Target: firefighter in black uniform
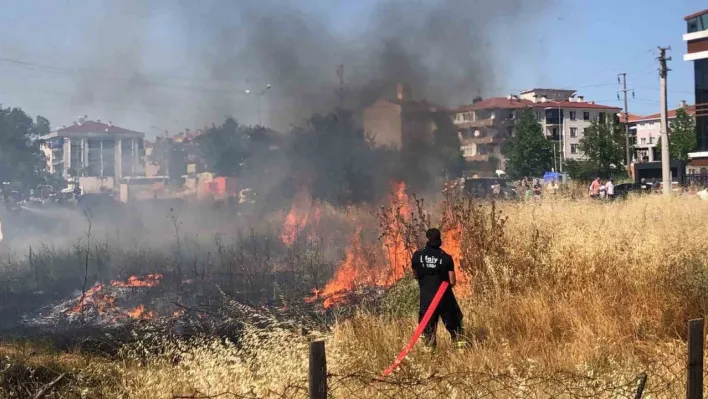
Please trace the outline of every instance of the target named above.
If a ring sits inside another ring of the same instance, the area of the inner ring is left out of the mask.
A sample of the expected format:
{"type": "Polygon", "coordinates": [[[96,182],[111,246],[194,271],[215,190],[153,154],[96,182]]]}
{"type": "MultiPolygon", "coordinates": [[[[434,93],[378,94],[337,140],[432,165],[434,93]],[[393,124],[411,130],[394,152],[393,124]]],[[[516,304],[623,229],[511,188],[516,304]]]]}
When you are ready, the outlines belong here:
{"type": "Polygon", "coordinates": [[[427,243],[424,249],[420,249],[414,253],[412,260],[413,273],[419,284],[420,294],[419,323],[422,319],[442,282],[447,281],[450,285],[446,290],[436,310],[423,332],[423,338],[426,350],[432,350],[436,345],[436,333],[438,318],[442,318],[445,327],[451,335],[455,347],[459,350],[464,349],[466,345],[463,335],[462,322],[463,316],[452,289],[456,282],[453,258],[441,249],[442,242],[440,230],[433,228],[426,232],[427,243]]]}

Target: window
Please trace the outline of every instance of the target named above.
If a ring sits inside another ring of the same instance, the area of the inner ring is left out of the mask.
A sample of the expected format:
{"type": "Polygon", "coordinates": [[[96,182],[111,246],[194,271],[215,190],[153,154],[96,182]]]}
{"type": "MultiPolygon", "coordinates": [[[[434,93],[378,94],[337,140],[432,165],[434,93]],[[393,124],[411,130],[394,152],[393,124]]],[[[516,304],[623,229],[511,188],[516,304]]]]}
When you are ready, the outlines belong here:
{"type": "Polygon", "coordinates": [[[644,145],[646,144],[646,138],[641,138],[640,141],[641,144],[644,145]]]}
{"type": "Polygon", "coordinates": [[[111,177],[115,176],[115,151],[116,141],[112,139],[104,139],[102,142],[102,149],[101,153],[102,159],[102,176],[107,177],[111,177]]]}
{"type": "Polygon", "coordinates": [[[463,156],[466,157],[470,157],[476,155],[476,149],[474,145],[468,145],[462,147],[463,156]]]}
{"type": "Polygon", "coordinates": [[[583,113],[583,120],[588,121],[590,120],[590,113],[586,111],[584,112],[583,113]]]}
{"type": "Polygon", "coordinates": [[[708,13],[700,16],[688,19],[687,22],[687,33],[692,33],[705,30],[708,30],[708,13]]]}
{"type": "Polygon", "coordinates": [[[653,144],[653,138],[654,140],[653,136],[649,136],[649,144],[653,144]]]}
{"type": "Polygon", "coordinates": [[[555,140],[559,139],[558,138],[558,129],[555,127],[553,127],[552,130],[552,138],[555,140]]]}
{"type": "Polygon", "coordinates": [[[74,169],[76,173],[80,173],[83,168],[82,162],[83,160],[83,154],[82,139],[78,139],[74,138],[75,139],[70,139],[70,167],[74,169]]]}
{"type": "Polygon", "coordinates": [[[578,152],[578,145],[576,144],[571,144],[570,147],[570,153],[573,154],[577,154],[578,152]]]}
{"type": "Polygon", "coordinates": [[[570,137],[572,138],[576,138],[577,136],[577,128],[573,127],[571,127],[570,130],[570,137]]]}
{"type": "Polygon", "coordinates": [[[536,115],[537,120],[541,120],[542,118],[542,114],[539,110],[538,112],[537,110],[536,115]]]}
{"type": "Polygon", "coordinates": [[[86,174],[87,176],[98,177],[102,176],[101,171],[101,139],[87,139],[88,153],[88,158],[86,167],[87,169],[86,174]]]}
{"type": "Polygon", "coordinates": [[[571,111],[570,110],[569,115],[570,120],[576,120],[576,111],[571,111]]]}
{"type": "Polygon", "coordinates": [[[605,123],[606,119],[606,116],[604,112],[599,112],[598,115],[598,119],[599,123],[605,123]]]}

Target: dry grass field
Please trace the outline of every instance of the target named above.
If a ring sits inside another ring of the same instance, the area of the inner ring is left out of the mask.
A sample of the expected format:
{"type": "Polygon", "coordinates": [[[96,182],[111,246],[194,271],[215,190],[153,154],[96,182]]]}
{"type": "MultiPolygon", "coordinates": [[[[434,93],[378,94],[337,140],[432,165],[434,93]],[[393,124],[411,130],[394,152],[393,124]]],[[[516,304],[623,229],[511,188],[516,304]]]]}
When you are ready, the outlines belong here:
{"type": "Polygon", "coordinates": [[[647,373],[646,397],[671,398],[685,394],[686,320],[705,315],[708,304],[708,240],[705,234],[708,204],[694,197],[645,196],[609,203],[559,198],[530,203],[506,203],[495,206],[470,204],[458,199],[429,205],[432,220],[448,230],[446,247],[457,259],[460,272],[466,274],[464,286],[456,287],[464,314],[464,324],[473,345],[463,354],[451,350],[445,330],[438,326],[442,344],[433,355],[414,349],[395,374],[384,381],[373,382],[408,340],[416,325],[417,285],[407,276],[393,285],[377,307],[362,307],[353,314],[342,315],[325,330],[306,334],[279,326],[262,331],[252,325],[244,330],[239,344],[205,336],[182,341],[159,336],[126,345],[109,357],[83,350],[61,351],[39,341],[7,341],[0,349],[0,397],[29,397],[59,376],[64,375],[45,397],[194,398],[307,397],[308,341],[316,336],[326,340],[331,397],[340,398],[476,398],[504,398],[634,397],[639,375],[647,373]]]}

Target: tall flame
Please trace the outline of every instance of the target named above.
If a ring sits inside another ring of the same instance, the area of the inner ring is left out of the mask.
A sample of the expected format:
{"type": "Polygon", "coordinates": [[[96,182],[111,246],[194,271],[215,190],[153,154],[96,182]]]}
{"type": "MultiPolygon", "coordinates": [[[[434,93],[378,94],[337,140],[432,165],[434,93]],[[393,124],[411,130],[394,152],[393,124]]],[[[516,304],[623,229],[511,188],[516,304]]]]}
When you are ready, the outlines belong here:
{"type": "MultiPolygon", "coordinates": [[[[410,265],[410,257],[406,250],[404,239],[403,225],[397,221],[390,228],[390,233],[384,237],[383,250],[388,263],[388,272],[383,276],[383,280],[379,281],[379,285],[385,286],[389,286],[404,277],[406,268],[410,265]]],[[[401,182],[393,182],[392,186],[391,207],[398,212],[398,217],[404,221],[409,219],[410,215],[409,199],[405,191],[406,189],[405,183],[401,182]]]]}
{"type": "Polygon", "coordinates": [[[349,292],[359,286],[370,285],[374,285],[376,279],[371,273],[367,273],[368,265],[368,261],[364,255],[364,251],[361,244],[361,227],[357,226],[350,245],[347,249],[345,258],[337,270],[333,278],[325,287],[322,291],[315,293],[316,297],[321,296],[325,298],[323,306],[327,308],[339,302],[349,292]]]}
{"type": "Polygon", "coordinates": [[[455,265],[457,283],[455,291],[460,294],[465,295],[469,293],[469,278],[467,274],[460,269],[462,257],[462,249],[461,245],[462,237],[462,227],[456,222],[454,225],[446,229],[442,233],[442,249],[452,257],[455,265]]]}
{"type": "Polygon", "coordinates": [[[303,189],[296,194],[289,212],[286,217],[281,235],[281,241],[289,247],[296,241],[298,234],[304,230],[308,225],[308,221],[312,220],[312,224],[316,224],[319,222],[320,214],[319,206],[314,202],[308,191],[303,189]],[[309,215],[313,208],[315,208],[311,218],[309,215]]]}
{"type": "MultiPolygon", "coordinates": [[[[312,301],[320,297],[324,298],[323,307],[328,308],[343,301],[348,293],[361,286],[389,286],[393,284],[404,276],[406,268],[410,260],[405,248],[401,223],[396,223],[391,228],[392,233],[384,238],[383,249],[386,262],[382,265],[371,261],[361,243],[361,226],[357,226],[355,232],[347,249],[345,258],[339,266],[332,279],[321,291],[315,291],[315,296],[307,300],[312,301]]],[[[392,186],[391,205],[401,218],[405,220],[409,217],[409,209],[408,197],[405,192],[405,183],[394,183],[392,186]]]]}

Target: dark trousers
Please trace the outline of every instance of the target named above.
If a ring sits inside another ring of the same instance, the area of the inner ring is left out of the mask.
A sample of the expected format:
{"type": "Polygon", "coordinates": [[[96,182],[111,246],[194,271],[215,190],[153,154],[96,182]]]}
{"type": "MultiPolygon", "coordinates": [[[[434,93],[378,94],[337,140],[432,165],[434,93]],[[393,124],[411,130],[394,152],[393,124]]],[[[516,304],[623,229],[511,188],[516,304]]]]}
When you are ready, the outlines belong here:
{"type": "MultiPolygon", "coordinates": [[[[463,315],[452,290],[448,289],[443,296],[435,312],[424,329],[423,334],[424,341],[427,345],[436,346],[436,334],[438,319],[442,318],[443,323],[454,341],[460,339],[463,333],[462,322],[463,315]]],[[[422,320],[424,315],[427,311],[432,301],[434,294],[425,293],[421,289],[421,296],[419,312],[419,324],[422,320]]]]}

